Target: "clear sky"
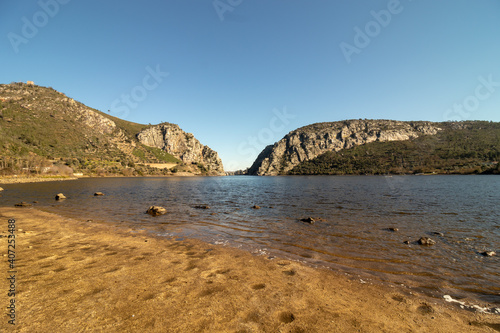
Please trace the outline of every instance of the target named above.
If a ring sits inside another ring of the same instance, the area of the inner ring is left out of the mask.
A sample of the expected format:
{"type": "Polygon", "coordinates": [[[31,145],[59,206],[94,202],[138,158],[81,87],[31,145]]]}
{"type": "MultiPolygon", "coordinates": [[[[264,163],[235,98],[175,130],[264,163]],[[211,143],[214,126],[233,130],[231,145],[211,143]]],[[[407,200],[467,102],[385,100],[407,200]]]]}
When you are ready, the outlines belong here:
{"type": "Polygon", "coordinates": [[[248,167],[263,147],[277,141],[290,131],[312,123],[357,118],[436,121],[453,120],[500,120],[500,0],[365,0],[361,1],[327,0],[155,0],[143,1],[42,0],[38,1],[0,1],[0,83],[32,80],[39,85],[52,87],[89,106],[130,121],[154,124],[165,121],[175,123],[218,152],[227,171],[248,167]]]}

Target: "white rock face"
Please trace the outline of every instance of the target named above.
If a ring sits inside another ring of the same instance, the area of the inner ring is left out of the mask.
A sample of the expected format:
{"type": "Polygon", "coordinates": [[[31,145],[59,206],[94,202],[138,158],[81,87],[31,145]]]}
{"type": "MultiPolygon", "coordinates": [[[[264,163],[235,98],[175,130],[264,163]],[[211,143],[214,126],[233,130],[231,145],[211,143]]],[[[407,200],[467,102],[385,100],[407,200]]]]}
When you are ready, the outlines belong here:
{"type": "Polygon", "coordinates": [[[337,151],[376,141],[402,141],[416,138],[421,135],[433,135],[442,129],[432,122],[407,122],[387,120],[347,120],[339,122],[319,123],[300,128],[289,133],[282,139],[272,146],[268,146],[263,150],[249,170],[249,174],[260,175],[276,175],[288,172],[300,163],[314,158],[328,151],[337,151]]]}
{"type": "Polygon", "coordinates": [[[177,125],[168,123],[164,123],[147,128],[137,135],[138,140],[143,144],[149,146],[159,148],[177,157],[186,163],[201,163],[208,169],[209,173],[223,175],[224,171],[222,162],[217,153],[209,147],[202,144],[190,133],[185,132],[177,125]]]}

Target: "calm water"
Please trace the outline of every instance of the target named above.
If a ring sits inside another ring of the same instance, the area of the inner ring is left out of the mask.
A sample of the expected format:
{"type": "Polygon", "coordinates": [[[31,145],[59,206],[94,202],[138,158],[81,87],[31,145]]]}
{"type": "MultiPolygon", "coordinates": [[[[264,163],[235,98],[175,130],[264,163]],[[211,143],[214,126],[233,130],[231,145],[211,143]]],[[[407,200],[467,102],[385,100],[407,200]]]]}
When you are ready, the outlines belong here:
{"type": "Polygon", "coordinates": [[[330,267],[369,280],[400,284],[436,297],[449,294],[456,298],[468,297],[498,305],[500,301],[500,257],[484,257],[479,253],[486,250],[500,251],[500,176],[436,176],[350,177],[328,176],[300,177],[237,177],[109,178],[30,184],[3,185],[5,190],[0,197],[0,205],[11,205],[20,201],[39,201],[38,207],[63,215],[109,222],[146,229],[158,235],[197,238],[210,242],[244,248],[255,253],[304,261],[311,265],[330,267]],[[152,204],[164,206],[170,212],[166,215],[152,218],[144,212],[152,204]],[[414,242],[424,235],[435,239],[437,244],[430,247],[419,246],[414,242]],[[310,216],[321,219],[311,226],[298,219],[310,216]],[[62,191],[69,199],[56,203],[54,195],[62,191]],[[196,209],[195,205],[208,204],[211,209],[196,209]],[[105,197],[93,197],[95,191],[105,192],[105,197]],[[399,228],[397,232],[387,231],[391,227],[399,228]],[[252,209],[252,205],[260,205],[261,209],[252,209]],[[411,245],[403,244],[408,239],[411,245]],[[442,236],[432,234],[438,231],[442,236]]]}

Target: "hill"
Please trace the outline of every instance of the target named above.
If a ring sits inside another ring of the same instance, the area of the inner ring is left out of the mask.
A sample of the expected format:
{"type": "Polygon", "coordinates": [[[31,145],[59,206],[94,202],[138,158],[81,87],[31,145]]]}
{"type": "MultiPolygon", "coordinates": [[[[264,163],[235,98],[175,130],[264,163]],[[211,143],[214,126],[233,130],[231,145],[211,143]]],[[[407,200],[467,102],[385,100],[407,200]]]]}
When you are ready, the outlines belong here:
{"type": "Polygon", "coordinates": [[[86,106],[51,88],[21,83],[0,84],[0,175],[24,173],[81,173],[92,176],[99,175],[151,175],[170,174],[180,171],[184,171],[196,174],[223,174],[222,164],[216,152],[200,144],[192,134],[186,133],[175,124],[146,125],[125,121],[86,106]],[[156,126],[167,126],[178,129],[175,135],[190,136],[198,145],[186,144],[181,151],[172,152],[166,147],[155,147],[142,143],[138,138],[143,131],[150,130],[156,126]],[[204,155],[193,149],[210,151],[211,160],[205,160],[204,155]],[[153,167],[160,164],[161,168],[153,167]]]}
{"type": "Polygon", "coordinates": [[[265,175],[282,174],[299,175],[322,174],[349,175],[358,174],[416,174],[425,173],[448,174],[500,173],[498,162],[500,158],[500,123],[477,121],[435,123],[431,122],[404,122],[388,120],[347,120],[342,122],[320,123],[303,127],[289,133],[283,139],[271,146],[266,147],[249,170],[248,174],[265,175]]]}

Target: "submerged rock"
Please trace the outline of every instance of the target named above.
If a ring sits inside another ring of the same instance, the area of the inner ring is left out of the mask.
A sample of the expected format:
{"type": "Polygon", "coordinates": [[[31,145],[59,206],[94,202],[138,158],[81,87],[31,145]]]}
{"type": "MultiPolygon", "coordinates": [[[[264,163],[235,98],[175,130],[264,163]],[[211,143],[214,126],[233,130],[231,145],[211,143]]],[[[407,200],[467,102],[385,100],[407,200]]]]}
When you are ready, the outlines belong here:
{"type": "Polygon", "coordinates": [[[96,192],[95,191],[94,196],[104,196],[104,193],[100,192],[96,192]]]}
{"type": "Polygon", "coordinates": [[[33,205],[30,204],[25,202],[21,202],[16,204],[13,206],[20,207],[29,207],[33,205]]]}
{"type": "Polygon", "coordinates": [[[436,242],[430,238],[428,237],[422,237],[418,240],[418,244],[423,245],[430,246],[435,244],[436,242]]]}
{"type": "Polygon", "coordinates": [[[299,221],[303,222],[308,223],[310,224],[314,224],[315,223],[315,219],[311,217],[306,217],[308,218],[304,218],[299,221]]]}
{"type": "Polygon", "coordinates": [[[67,199],[66,198],[66,196],[62,193],[60,193],[56,195],[55,198],[57,200],[67,199]]]}
{"type": "Polygon", "coordinates": [[[149,207],[146,213],[151,215],[152,216],[156,216],[163,215],[167,213],[167,210],[164,208],[160,206],[154,206],[154,205],[149,207]]]}
{"type": "Polygon", "coordinates": [[[443,233],[439,232],[434,232],[431,234],[442,237],[445,235],[443,233]]]}

